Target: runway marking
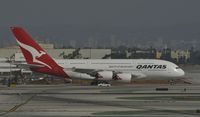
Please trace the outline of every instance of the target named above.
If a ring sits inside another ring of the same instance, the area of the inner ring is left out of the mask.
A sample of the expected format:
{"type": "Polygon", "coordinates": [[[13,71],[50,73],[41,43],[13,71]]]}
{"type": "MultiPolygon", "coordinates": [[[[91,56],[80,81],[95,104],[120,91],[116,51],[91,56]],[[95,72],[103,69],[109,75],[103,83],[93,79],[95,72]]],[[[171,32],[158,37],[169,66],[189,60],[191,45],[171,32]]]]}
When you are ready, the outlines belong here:
{"type": "Polygon", "coordinates": [[[141,114],[141,113],[145,115],[151,114],[152,115],[160,115],[158,116],[162,115],[166,115],[177,114],[192,115],[199,115],[198,113],[194,113],[193,110],[165,110],[149,109],[144,109],[142,110],[125,111],[106,111],[93,113],[93,115],[96,115],[101,116],[99,115],[105,116],[105,115],[107,116],[122,115],[126,116],[131,115],[141,114]]]}
{"type": "Polygon", "coordinates": [[[26,104],[36,96],[38,94],[36,94],[34,95],[29,98],[23,103],[16,105],[12,108],[6,112],[1,114],[0,115],[1,116],[8,114],[15,111],[20,107],[26,104]]]}

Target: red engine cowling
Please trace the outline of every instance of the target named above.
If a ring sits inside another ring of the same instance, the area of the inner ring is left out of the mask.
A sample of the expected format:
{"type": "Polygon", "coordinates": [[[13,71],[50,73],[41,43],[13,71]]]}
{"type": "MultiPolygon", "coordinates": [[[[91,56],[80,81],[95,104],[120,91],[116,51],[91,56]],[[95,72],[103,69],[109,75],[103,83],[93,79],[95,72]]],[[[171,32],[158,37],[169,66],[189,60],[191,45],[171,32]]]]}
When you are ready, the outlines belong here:
{"type": "Polygon", "coordinates": [[[111,71],[100,71],[96,73],[95,77],[99,80],[112,80],[113,78],[113,72],[111,71]]]}
{"type": "Polygon", "coordinates": [[[131,81],[132,75],[128,73],[117,73],[114,78],[114,80],[121,82],[130,83],[131,81]]]}

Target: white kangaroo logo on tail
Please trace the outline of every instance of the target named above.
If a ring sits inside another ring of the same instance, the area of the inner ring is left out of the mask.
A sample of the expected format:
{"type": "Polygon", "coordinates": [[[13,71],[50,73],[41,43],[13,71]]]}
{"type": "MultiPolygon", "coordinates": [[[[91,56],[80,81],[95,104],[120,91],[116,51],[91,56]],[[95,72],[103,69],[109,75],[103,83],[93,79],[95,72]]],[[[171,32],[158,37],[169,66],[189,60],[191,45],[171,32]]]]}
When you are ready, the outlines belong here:
{"type": "Polygon", "coordinates": [[[20,42],[17,40],[17,43],[23,48],[30,52],[32,56],[33,60],[33,62],[41,64],[48,67],[48,68],[52,69],[50,66],[43,62],[36,59],[38,58],[45,54],[47,54],[43,51],[39,51],[39,52],[34,48],[30,46],[20,42]]]}

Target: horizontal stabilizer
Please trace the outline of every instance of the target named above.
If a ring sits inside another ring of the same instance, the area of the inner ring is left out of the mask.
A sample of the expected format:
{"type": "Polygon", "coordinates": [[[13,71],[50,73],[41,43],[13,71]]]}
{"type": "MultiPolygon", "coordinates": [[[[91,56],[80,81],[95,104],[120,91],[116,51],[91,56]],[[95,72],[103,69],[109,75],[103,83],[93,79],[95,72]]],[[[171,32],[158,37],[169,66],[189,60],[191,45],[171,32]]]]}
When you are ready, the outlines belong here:
{"type": "Polygon", "coordinates": [[[16,65],[22,68],[39,68],[46,67],[43,65],[31,64],[27,64],[25,63],[23,64],[24,63],[20,64],[16,63],[18,64],[14,63],[14,65],[16,65]]]}

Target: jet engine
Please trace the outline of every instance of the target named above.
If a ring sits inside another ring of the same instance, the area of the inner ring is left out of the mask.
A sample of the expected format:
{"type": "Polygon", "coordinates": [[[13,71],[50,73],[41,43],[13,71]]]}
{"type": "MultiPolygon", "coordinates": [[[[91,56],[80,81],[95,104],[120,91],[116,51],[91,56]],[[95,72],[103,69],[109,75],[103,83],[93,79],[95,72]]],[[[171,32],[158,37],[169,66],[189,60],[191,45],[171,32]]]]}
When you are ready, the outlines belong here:
{"type": "Polygon", "coordinates": [[[112,78],[115,80],[120,82],[129,83],[131,82],[132,74],[126,73],[118,73],[112,78]]]}
{"type": "Polygon", "coordinates": [[[111,71],[100,71],[96,73],[95,77],[99,80],[112,80],[113,78],[113,72],[111,71]]]}

